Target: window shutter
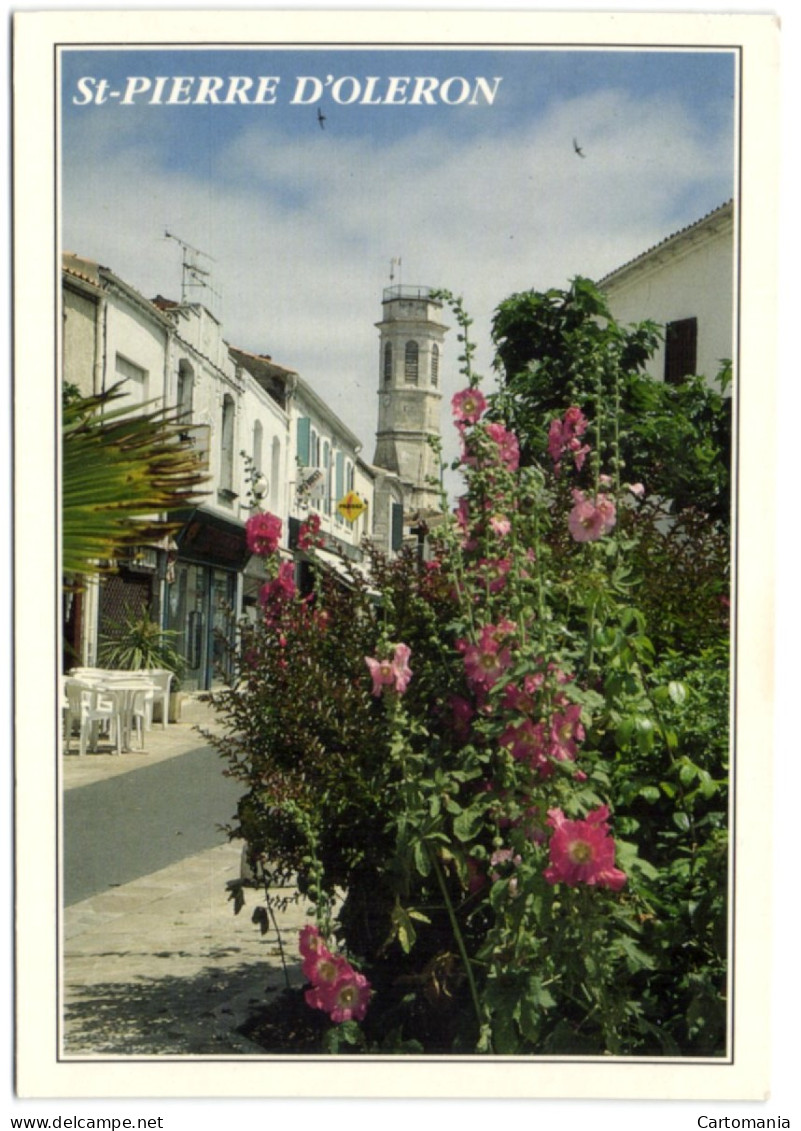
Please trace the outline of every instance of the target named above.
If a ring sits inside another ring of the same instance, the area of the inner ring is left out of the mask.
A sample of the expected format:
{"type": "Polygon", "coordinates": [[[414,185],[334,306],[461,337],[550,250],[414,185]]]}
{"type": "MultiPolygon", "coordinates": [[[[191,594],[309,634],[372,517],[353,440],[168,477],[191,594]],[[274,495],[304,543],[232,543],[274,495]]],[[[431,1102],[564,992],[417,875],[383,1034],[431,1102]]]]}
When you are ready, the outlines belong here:
{"type": "Polygon", "coordinates": [[[345,493],[344,488],[344,455],[341,451],[337,451],[336,455],[335,486],[335,493],[337,502],[342,499],[345,493]]]}
{"type": "Polygon", "coordinates": [[[301,466],[310,466],[310,418],[306,417],[298,418],[297,425],[297,458],[301,466]]]}
{"type": "Polygon", "coordinates": [[[405,360],[404,373],[406,383],[417,385],[419,378],[419,347],[417,341],[407,341],[405,349],[405,360]]]}
{"type": "Polygon", "coordinates": [[[399,551],[403,543],[403,508],[402,504],[392,503],[391,530],[391,549],[394,551],[399,551]]]}
{"type": "Polygon", "coordinates": [[[697,358],[697,319],[694,317],[667,323],[665,329],[665,356],[664,381],[670,384],[679,384],[685,377],[696,374],[697,358]]]}

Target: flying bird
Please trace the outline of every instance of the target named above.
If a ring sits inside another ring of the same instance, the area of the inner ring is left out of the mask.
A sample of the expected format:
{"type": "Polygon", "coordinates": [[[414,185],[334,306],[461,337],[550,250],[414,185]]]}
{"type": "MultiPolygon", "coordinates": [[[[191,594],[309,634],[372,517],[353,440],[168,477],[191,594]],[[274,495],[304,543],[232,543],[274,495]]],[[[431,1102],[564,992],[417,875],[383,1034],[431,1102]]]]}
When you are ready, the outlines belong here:
{"type": "Polygon", "coordinates": [[[321,129],[325,128],[324,124],[326,120],[326,116],[322,114],[321,110],[318,106],[317,111],[317,119],[319,123],[321,129]]]}
{"type": "Polygon", "coordinates": [[[585,157],[583,150],[579,146],[577,141],[574,137],[573,142],[573,146],[575,151],[577,155],[583,158],[585,157]]]}

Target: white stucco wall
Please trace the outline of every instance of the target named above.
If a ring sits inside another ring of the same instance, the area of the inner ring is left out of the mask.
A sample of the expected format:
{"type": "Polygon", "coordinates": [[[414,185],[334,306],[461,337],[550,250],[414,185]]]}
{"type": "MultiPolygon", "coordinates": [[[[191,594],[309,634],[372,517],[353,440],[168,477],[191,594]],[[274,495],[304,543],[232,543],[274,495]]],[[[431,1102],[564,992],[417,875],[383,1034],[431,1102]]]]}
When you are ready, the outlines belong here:
{"type": "MultiPolygon", "coordinates": [[[[626,324],[651,319],[663,327],[666,323],[692,317],[697,319],[697,372],[711,379],[718,375],[721,359],[733,359],[734,261],[733,228],[730,222],[714,226],[716,230],[690,233],[673,247],[658,248],[628,269],[621,269],[620,277],[601,282],[601,287],[607,295],[612,313],[619,322],[626,324]]],[[[661,379],[664,374],[665,347],[662,342],[647,368],[652,376],[661,379]]]]}
{"type": "Polygon", "coordinates": [[[99,316],[99,294],[93,298],[66,285],[63,291],[63,337],[62,350],[63,364],[62,371],[64,380],[78,387],[84,397],[100,391],[95,386],[99,379],[97,367],[97,320],[99,316]]]}
{"type": "Polygon", "coordinates": [[[126,382],[121,389],[126,398],[118,401],[119,407],[132,406],[147,400],[158,400],[162,405],[166,390],[167,331],[154,308],[153,315],[133,303],[123,294],[111,288],[107,295],[104,340],[105,370],[105,388],[118,381],[117,364],[118,358],[143,371],[145,376],[143,389],[133,388],[126,382]]]}

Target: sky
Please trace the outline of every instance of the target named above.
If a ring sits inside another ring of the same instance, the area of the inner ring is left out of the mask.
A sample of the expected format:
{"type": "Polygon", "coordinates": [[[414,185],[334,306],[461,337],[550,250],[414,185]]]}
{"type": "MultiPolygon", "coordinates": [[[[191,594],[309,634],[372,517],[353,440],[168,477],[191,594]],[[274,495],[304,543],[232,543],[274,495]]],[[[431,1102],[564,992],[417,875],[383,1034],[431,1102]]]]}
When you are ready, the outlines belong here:
{"type": "MultiPolygon", "coordinates": [[[[478,368],[491,380],[490,318],[500,302],[516,291],[566,286],[578,274],[596,279],[734,196],[735,56],[728,50],[338,49],[322,46],[316,49],[69,50],[62,53],[61,247],[100,262],[147,296],[181,297],[181,247],[166,231],[200,251],[212,290],[189,292],[219,315],[227,341],[297,370],[361,439],[366,459],[373,459],[379,381],[378,333],[383,289],[393,282],[446,288],[461,296],[474,324],[478,368]],[[197,103],[203,76],[224,78],[216,96],[224,100],[231,74],[255,79],[246,96],[253,99],[259,77],[266,79],[261,102],[197,103]],[[430,77],[431,105],[409,85],[390,86],[390,77],[430,77]],[[485,91],[460,102],[461,90],[474,91],[477,75],[486,78],[485,91]]],[[[455,327],[446,338],[442,367],[446,440],[450,395],[462,386],[455,327]]]]}

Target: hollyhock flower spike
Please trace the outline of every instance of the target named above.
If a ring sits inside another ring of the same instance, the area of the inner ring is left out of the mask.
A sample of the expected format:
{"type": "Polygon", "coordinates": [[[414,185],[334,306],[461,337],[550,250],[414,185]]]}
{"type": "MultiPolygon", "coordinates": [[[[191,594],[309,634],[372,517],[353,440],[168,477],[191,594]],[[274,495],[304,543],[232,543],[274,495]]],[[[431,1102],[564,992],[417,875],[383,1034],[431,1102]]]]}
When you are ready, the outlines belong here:
{"type": "Polygon", "coordinates": [[[315,513],[311,513],[306,521],[300,525],[298,536],[298,547],[302,550],[306,550],[320,547],[323,543],[320,534],[321,520],[319,515],[315,513]]]}
{"type": "Polygon", "coordinates": [[[550,423],[548,438],[548,450],[555,467],[555,472],[559,472],[563,455],[568,454],[573,458],[576,469],[581,470],[590,451],[589,445],[582,444],[580,438],[588,428],[588,422],[578,406],[570,406],[562,419],[556,418],[550,423]]]}
{"type": "Polygon", "coordinates": [[[511,471],[516,471],[519,465],[519,444],[516,436],[499,423],[491,423],[486,426],[487,435],[496,443],[498,450],[498,459],[511,471]]]}
{"type": "Polygon", "coordinates": [[[268,512],[260,512],[253,515],[247,520],[245,529],[247,546],[250,552],[265,557],[272,555],[276,550],[280,540],[282,528],[282,522],[279,517],[268,512]]]}

